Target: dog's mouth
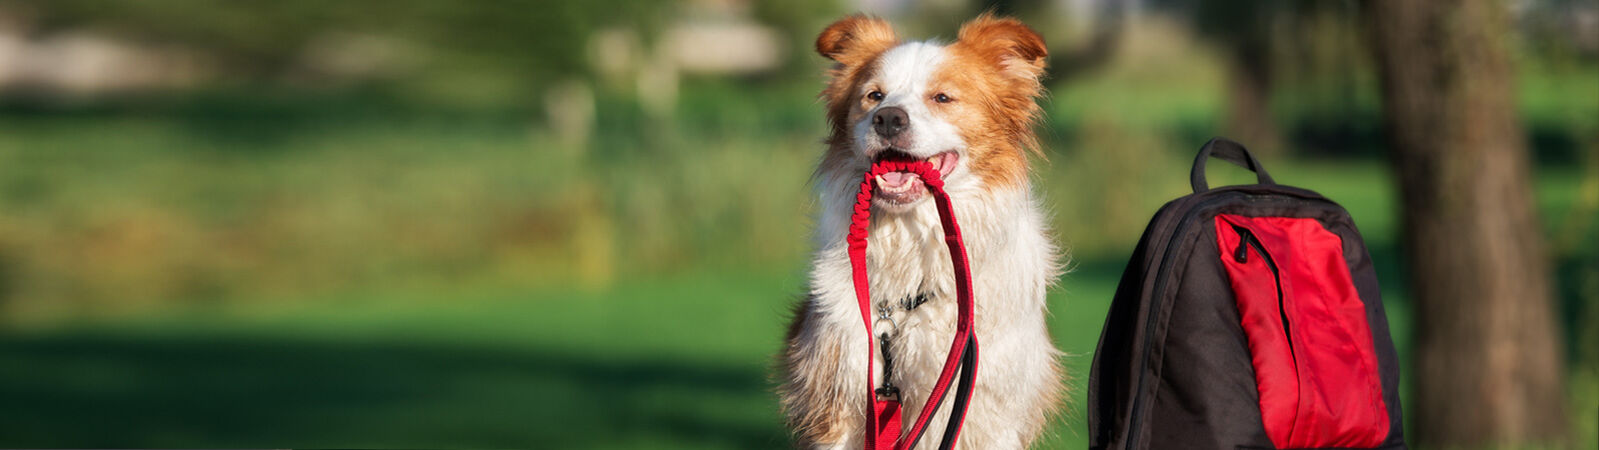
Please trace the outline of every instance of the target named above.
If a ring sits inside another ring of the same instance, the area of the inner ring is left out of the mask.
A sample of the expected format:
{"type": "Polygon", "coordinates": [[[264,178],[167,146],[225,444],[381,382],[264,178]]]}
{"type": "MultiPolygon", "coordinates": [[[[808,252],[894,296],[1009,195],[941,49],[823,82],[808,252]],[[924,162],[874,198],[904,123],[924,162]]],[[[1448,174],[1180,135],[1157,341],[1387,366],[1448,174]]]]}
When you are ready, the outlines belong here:
{"type": "MultiPolygon", "coordinates": [[[[873,199],[890,205],[906,205],[917,201],[927,195],[926,187],[920,176],[914,173],[903,171],[896,171],[878,175],[875,180],[876,187],[873,199]]],[[[960,155],[955,151],[947,151],[925,158],[917,158],[907,153],[896,150],[887,150],[878,154],[874,159],[873,164],[886,161],[909,162],[926,161],[938,170],[941,178],[945,178],[955,169],[960,155]]]]}

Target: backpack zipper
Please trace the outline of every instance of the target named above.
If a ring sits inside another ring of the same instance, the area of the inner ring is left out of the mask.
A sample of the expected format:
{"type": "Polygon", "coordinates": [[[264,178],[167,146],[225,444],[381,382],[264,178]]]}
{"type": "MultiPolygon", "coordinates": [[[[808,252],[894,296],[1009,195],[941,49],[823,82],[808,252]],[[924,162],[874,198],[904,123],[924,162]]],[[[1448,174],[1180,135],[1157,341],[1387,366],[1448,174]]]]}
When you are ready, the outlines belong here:
{"type": "Polygon", "coordinates": [[[1233,258],[1239,263],[1246,263],[1248,259],[1248,248],[1253,247],[1262,256],[1273,275],[1276,289],[1278,309],[1284,336],[1288,344],[1291,357],[1297,367],[1297,359],[1288,316],[1285,309],[1285,300],[1281,280],[1281,275],[1278,267],[1273,258],[1256,236],[1248,228],[1234,224],[1231,225],[1240,238],[1239,244],[1234,252],[1233,258]]]}
{"type": "MultiPolygon", "coordinates": [[[[1155,309],[1146,314],[1143,340],[1141,349],[1136,355],[1140,357],[1136,380],[1132,392],[1132,403],[1129,413],[1130,417],[1129,432],[1124,449],[1137,450],[1143,418],[1144,400],[1142,393],[1148,364],[1147,355],[1152,344],[1150,341],[1159,313],[1160,298],[1164,295],[1166,280],[1172,264],[1171,258],[1162,257],[1156,272],[1155,283],[1151,292],[1151,307],[1155,309]]],[[[1173,247],[1178,245],[1190,224],[1196,220],[1196,212],[1213,204],[1217,204],[1240,197],[1247,198],[1254,196],[1233,192],[1224,192],[1214,197],[1200,201],[1184,210],[1165,247],[1161,250],[1162,254],[1173,251],[1173,247]]]]}

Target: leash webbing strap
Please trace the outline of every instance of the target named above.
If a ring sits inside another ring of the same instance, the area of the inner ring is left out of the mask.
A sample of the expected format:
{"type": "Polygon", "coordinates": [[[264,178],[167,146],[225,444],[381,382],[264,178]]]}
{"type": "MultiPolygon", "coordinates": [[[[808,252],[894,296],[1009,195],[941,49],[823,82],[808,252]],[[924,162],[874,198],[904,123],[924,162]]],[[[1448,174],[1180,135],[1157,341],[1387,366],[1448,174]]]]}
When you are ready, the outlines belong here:
{"type": "Polygon", "coordinates": [[[899,436],[899,431],[902,425],[901,418],[902,405],[897,400],[877,400],[874,394],[873,403],[873,416],[876,421],[875,427],[871,428],[871,433],[867,437],[868,441],[867,448],[885,450],[894,448],[899,436]]]}
{"type": "Polygon", "coordinates": [[[943,181],[938,170],[925,161],[908,162],[886,161],[875,164],[865,173],[853,212],[847,241],[854,285],[868,341],[867,392],[869,404],[864,443],[867,450],[908,450],[916,445],[948,391],[957,371],[961,374],[949,422],[939,448],[951,448],[957,441],[975,379],[978,357],[978,342],[973,329],[973,309],[969,262],[943,181]],[[872,370],[875,342],[868,280],[865,262],[871,198],[876,175],[906,170],[919,176],[935,201],[955,275],[958,314],[955,334],[944,366],[920,413],[906,434],[900,435],[900,403],[893,400],[877,400],[872,370]]]}

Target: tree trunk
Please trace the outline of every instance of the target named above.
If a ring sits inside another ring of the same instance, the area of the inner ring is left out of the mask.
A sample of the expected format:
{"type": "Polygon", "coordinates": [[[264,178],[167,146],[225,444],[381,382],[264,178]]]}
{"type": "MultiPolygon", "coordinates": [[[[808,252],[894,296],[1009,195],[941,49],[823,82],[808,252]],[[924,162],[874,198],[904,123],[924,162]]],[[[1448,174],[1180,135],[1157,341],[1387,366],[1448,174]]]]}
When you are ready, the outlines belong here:
{"type": "Polygon", "coordinates": [[[1507,5],[1494,1],[1454,0],[1368,0],[1364,5],[1382,85],[1386,124],[1402,197],[1404,239],[1409,258],[1414,310],[1411,420],[1415,442],[1431,447],[1557,443],[1565,439],[1562,352],[1553,315],[1546,251],[1529,181],[1529,158],[1514,102],[1512,65],[1507,52],[1509,26],[1507,5]]]}
{"type": "MultiPolygon", "coordinates": [[[[1230,45],[1227,59],[1229,72],[1227,81],[1228,111],[1224,127],[1228,136],[1247,145],[1254,153],[1267,155],[1279,155],[1284,153],[1284,143],[1276,120],[1271,111],[1271,98],[1273,83],[1271,53],[1268,42],[1272,38],[1263,31],[1245,37],[1230,45]]],[[[1259,29],[1266,30],[1262,24],[1259,29]]]]}

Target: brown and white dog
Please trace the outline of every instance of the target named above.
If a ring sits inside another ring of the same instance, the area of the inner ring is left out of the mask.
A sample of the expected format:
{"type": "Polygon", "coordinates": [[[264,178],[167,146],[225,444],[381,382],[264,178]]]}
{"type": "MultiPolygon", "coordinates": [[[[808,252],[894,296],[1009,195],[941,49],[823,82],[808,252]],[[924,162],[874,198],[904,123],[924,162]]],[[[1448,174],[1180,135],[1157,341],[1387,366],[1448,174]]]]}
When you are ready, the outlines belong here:
{"type": "MultiPolygon", "coordinates": [[[[866,408],[867,340],[854,291],[846,241],[851,211],[862,175],[875,160],[890,158],[927,160],[940,170],[963,234],[970,260],[981,363],[959,446],[967,449],[1027,448],[1038,436],[1064,396],[1059,355],[1046,328],[1046,289],[1060,273],[1060,251],[1047,235],[1044,214],[1030,185],[1027,153],[1038,149],[1031,127],[1040,112],[1036,103],[1047,52],[1040,36],[1017,20],[984,15],[962,25],[955,43],[901,42],[888,22],[867,16],[849,16],[827,27],[816,40],[817,52],[835,62],[824,92],[831,135],[814,179],[820,191],[820,209],[814,237],[816,245],[807,298],[797,308],[783,353],[780,395],[789,426],[803,448],[862,448],[866,408]]],[[[903,171],[880,177],[874,195],[867,261],[874,317],[888,311],[893,384],[901,390],[906,426],[918,414],[943,365],[956,322],[954,279],[937,212],[920,178],[903,171]]],[[[930,424],[920,447],[935,446],[951,409],[949,396],[930,424]]],[[[875,353],[875,380],[882,381],[882,353],[875,353]]]]}

